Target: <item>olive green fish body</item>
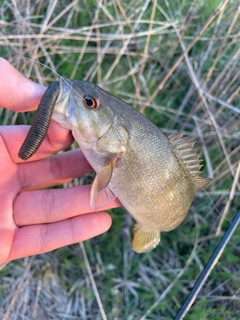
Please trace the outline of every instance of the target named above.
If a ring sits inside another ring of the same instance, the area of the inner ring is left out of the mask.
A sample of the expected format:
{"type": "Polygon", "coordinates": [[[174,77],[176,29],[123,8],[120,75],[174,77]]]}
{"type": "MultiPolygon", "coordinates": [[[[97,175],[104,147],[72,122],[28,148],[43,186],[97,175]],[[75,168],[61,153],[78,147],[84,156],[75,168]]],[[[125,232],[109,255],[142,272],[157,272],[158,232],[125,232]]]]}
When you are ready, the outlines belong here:
{"type": "Polygon", "coordinates": [[[129,139],[126,152],[122,154],[118,164],[114,169],[110,185],[111,190],[117,195],[123,205],[140,225],[160,231],[168,231],[173,229],[184,219],[193,198],[195,191],[194,183],[191,178],[190,175],[176,156],[172,144],[163,134],[160,130],[153,125],[145,122],[145,117],[144,121],[132,120],[129,132],[129,139]]]}
{"type": "Polygon", "coordinates": [[[182,134],[167,138],[162,131],[141,114],[127,104],[94,85],[88,82],[63,80],[60,83],[60,96],[55,107],[53,117],[64,126],[71,129],[75,138],[89,162],[95,170],[97,174],[92,187],[91,196],[91,207],[97,210],[118,197],[122,204],[137,222],[134,235],[133,244],[134,251],[143,252],[153,249],[160,242],[160,231],[169,231],[177,227],[185,218],[196,191],[207,183],[207,179],[199,178],[199,159],[193,146],[182,134]]]}
{"type": "Polygon", "coordinates": [[[190,142],[182,134],[166,137],[162,131],[136,110],[123,101],[115,97],[98,87],[88,82],[82,81],[74,81],[67,79],[59,79],[59,95],[53,113],[53,118],[64,127],[72,130],[73,135],[80,146],[85,156],[96,172],[96,176],[92,186],[90,204],[96,211],[118,197],[122,204],[137,222],[134,229],[133,248],[136,252],[146,252],[156,247],[160,240],[160,232],[173,230],[183,221],[188,211],[196,191],[207,183],[207,179],[199,177],[200,169],[199,158],[194,147],[194,143],[190,142]]]}

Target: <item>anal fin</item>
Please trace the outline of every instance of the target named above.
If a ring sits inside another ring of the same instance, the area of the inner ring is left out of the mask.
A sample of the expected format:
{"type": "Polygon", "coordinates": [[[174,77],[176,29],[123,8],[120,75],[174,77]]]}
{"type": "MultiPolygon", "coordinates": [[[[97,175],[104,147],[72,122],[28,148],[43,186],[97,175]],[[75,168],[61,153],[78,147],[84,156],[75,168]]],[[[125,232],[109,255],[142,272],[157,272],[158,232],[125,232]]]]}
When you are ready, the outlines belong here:
{"type": "Polygon", "coordinates": [[[160,233],[158,230],[154,230],[146,229],[142,227],[138,224],[135,224],[134,231],[134,235],[132,243],[133,250],[138,253],[143,253],[149,251],[153,249],[159,244],[160,240],[160,233]]]}

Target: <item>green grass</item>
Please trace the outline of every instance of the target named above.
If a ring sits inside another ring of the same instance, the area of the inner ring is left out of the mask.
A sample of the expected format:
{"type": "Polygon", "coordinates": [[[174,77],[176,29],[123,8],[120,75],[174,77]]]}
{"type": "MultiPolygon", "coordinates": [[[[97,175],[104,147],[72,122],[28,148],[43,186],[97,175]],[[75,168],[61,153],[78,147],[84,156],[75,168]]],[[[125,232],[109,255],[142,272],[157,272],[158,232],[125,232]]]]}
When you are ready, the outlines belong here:
{"type": "MultiPolygon", "coordinates": [[[[237,17],[237,1],[230,1],[187,54],[201,88],[210,94],[204,105],[194,83],[185,59],[147,108],[145,104],[183,52],[176,29],[187,48],[221,1],[175,1],[159,0],[154,10],[154,1],[147,2],[142,0],[120,2],[122,12],[116,1],[103,1],[103,7],[99,8],[98,1],[80,1],[65,13],[52,25],[53,20],[73,1],[58,1],[48,22],[50,26],[42,35],[41,44],[36,38],[54,1],[29,1],[23,6],[24,1],[11,1],[0,1],[0,19],[8,23],[2,25],[0,37],[0,55],[16,66],[18,70],[35,81],[47,85],[57,78],[52,65],[58,74],[80,80],[90,80],[136,107],[167,134],[182,130],[190,134],[204,151],[204,161],[203,176],[210,175],[213,179],[206,192],[198,192],[185,221],[176,229],[171,232],[162,234],[160,245],[150,253],[139,255],[132,251],[131,244],[134,221],[123,209],[111,210],[113,224],[109,232],[83,243],[88,257],[86,262],[81,245],[74,245],[59,249],[44,255],[13,261],[0,271],[0,319],[13,319],[16,314],[25,319],[61,319],[65,316],[70,319],[101,319],[96,293],[91,284],[87,261],[90,265],[107,319],[149,319],[174,319],[199,275],[240,205],[240,191],[236,188],[219,237],[210,239],[205,237],[215,234],[228,200],[239,158],[240,121],[238,113],[223,105],[222,101],[236,108],[240,108],[239,93],[239,59],[236,55],[239,45],[239,16],[237,17]],[[127,50],[118,55],[125,44],[127,50]],[[91,24],[95,16],[95,28],[91,24]],[[126,25],[123,10],[128,20],[126,25]],[[212,123],[210,112],[216,123],[212,123]],[[31,39],[24,37],[31,34],[31,39]],[[226,162],[226,154],[230,162],[226,162]],[[35,62],[32,68],[32,58],[35,62]]],[[[238,228],[186,318],[187,320],[210,319],[238,319],[240,306],[240,229],[238,228]]],[[[1,124],[12,124],[13,114],[2,110],[0,117],[1,124]]],[[[32,115],[17,115],[15,123],[31,122],[32,115]]]]}

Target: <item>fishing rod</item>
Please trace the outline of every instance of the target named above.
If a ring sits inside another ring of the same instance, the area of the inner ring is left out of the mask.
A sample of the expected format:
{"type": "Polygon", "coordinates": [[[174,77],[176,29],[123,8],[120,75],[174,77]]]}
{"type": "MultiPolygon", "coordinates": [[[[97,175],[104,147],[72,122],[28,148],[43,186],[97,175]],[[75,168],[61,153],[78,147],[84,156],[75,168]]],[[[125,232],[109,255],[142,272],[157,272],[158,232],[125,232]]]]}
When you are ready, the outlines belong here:
{"type": "Polygon", "coordinates": [[[175,318],[175,320],[179,320],[183,319],[191,307],[198,295],[203,286],[210,274],[213,269],[217,263],[223,252],[225,248],[232,236],[239,224],[240,220],[240,210],[239,210],[232,221],[231,224],[219,243],[211,257],[208,262],[205,268],[200,275],[193,288],[182,307],[175,318]]]}

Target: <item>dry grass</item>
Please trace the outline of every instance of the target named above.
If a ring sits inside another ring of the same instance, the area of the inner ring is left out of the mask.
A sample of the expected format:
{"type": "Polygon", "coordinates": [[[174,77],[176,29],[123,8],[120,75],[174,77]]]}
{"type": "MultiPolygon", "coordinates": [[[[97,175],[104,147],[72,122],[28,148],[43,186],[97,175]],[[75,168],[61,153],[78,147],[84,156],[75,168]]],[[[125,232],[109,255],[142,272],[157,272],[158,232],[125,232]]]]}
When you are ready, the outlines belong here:
{"type": "MultiPolygon", "coordinates": [[[[125,1],[115,0],[49,1],[14,0],[0,2],[0,55],[6,58],[21,72],[35,81],[46,85],[57,78],[57,73],[70,78],[92,81],[136,107],[160,127],[167,134],[183,130],[197,140],[204,153],[204,173],[213,179],[206,191],[198,193],[185,222],[176,230],[163,235],[161,245],[150,254],[136,255],[131,248],[132,218],[119,210],[112,211],[113,227],[108,233],[83,244],[60,249],[48,254],[15,261],[2,268],[0,282],[0,319],[22,319],[173,319],[214,249],[219,239],[215,237],[225,231],[240,205],[239,163],[240,155],[240,65],[239,61],[240,25],[240,9],[238,1],[207,1],[131,0],[125,1]]],[[[240,297],[240,238],[239,227],[186,319],[239,319],[240,297]]],[[[0,109],[1,125],[28,122],[29,115],[19,115],[0,109]]],[[[74,180],[71,185],[80,182],[74,180]]]]}

